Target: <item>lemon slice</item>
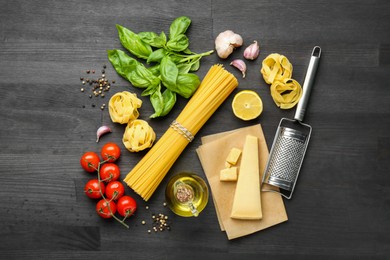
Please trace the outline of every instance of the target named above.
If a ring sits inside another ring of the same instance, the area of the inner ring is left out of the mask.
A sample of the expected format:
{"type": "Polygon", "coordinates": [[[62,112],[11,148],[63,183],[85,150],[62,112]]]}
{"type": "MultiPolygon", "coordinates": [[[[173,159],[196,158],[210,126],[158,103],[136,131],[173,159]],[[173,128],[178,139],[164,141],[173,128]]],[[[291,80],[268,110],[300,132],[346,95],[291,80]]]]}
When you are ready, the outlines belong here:
{"type": "Polygon", "coordinates": [[[256,92],[249,90],[243,90],[236,94],[232,102],[232,107],[234,115],[239,118],[246,121],[251,120],[257,118],[261,114],[263,109],[263,105],[262,101],[260,97],[256,92]]]}

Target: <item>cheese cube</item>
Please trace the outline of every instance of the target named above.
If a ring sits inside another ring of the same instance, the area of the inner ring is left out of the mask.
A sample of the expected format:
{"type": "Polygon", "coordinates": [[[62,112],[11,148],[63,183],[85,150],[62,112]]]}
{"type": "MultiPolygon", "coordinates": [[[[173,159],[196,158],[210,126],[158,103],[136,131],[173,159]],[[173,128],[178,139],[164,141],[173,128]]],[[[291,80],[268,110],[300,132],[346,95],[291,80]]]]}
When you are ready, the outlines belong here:
{"type": "Polygon", "coordinates": [[[255,220],[262,219],[262,213],[260,189],[259,159],[258,156],[258,138],[247,134],[242,154],[240,169],[240,174],[239,174],[235,192],[231,214],[231,218],[238,219],[255,220]]]}
{"type": "Polygon", "coordinates": [[[227,162],[232,165],[236,165],[241,154],[241,150],[236,148],[232,148],[228,155],[227,160],[226,158],[226,162],[227,162]]]}
{"type": "Polygon", "coordinates": [[[220,171],[220,181],[237,181],[238,174],[237,167],[232,167],[230,168],[226,168],[220,171]]]}

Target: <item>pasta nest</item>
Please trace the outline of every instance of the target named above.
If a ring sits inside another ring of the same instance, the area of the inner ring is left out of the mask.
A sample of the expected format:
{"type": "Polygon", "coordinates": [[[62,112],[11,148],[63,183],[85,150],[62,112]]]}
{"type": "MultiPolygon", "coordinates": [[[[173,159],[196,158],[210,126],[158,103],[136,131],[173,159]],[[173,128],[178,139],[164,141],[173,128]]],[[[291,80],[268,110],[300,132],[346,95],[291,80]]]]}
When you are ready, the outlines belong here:
{"type": "Polygon", "coordinates": [[[136,94],[125,91],[119,92],[112,96],[109,102],[109,113],[112,121],[117,123],[124,124],[128,123],[130,121],[137,119],[139,116],[138,108],[140,108],[142,104],[142,100],[138,99],[136,94]]]}
{"type": "Polygon", "coordinates": [[[138,152],[151,147],[156,139],[156,135],[152,127],[145,121],[140,119],[136,119],[128,123],[124,133],[122,141],[126,148],[131,152],[138,152]]]}
{"type": "Polygon", "coordinates": [[[292,64],[289,61],[284,55],[276,54],[278,53],[274,53],[269,55],[263,60],[262,64],[261,73],[266,83],[271,84],[275,81],[282,81],[287,78],[291,78],[293,70],[292,64]]]}
{"type": "Polygon", "coordinates": [[[297,104],[300,99],[302,95],[302,89],[299,83],[296,80],[287,78],[282,81],[276,81],[270,86],[271,95],[276,105],[282,109],[289,109],[293,107],[297,104]]]}
{"type": "Polygon", "coordinates": [[[292,76],[293,67],[285,55],[274,53],[269,55],[264,59],[262,63],[262,67],[260,71],[266,83],[271,84],[270,89],[271,95],[276,105],[282,109],[289,109],[295,106],[299,101],[302,95],[302,88],[300,84],[295,80],[291,78],[292,76]]]}

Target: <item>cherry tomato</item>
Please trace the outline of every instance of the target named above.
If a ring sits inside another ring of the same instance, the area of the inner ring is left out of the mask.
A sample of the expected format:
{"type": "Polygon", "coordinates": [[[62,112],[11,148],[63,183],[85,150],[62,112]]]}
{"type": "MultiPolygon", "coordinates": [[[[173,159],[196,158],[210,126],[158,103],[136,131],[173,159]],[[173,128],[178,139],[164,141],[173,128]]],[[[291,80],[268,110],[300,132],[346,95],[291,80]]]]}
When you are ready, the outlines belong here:
{"type": "Polygon", "coordinates": [[[100,168],[100,172],[99,170],[101,180],[107,183],[109,182],[118,180],[120,176],[120,170],[118,166],[116,164],[112,163],[104,163],[100,168]]]}
{"type": "Polygon", "coordinates": [[[107,199],[112,200],[110,199],[117,200],[123,196],[125,192],[124,187],[122,183],[118,181],[111,181],[113,182],[109,182],[106,186],[105,192],[106,196],[107,199]]]}
{"type": "Polygon", "coordinates": [[[94,152],[87,152],[83,154],[80,159],[80,163],[83,169],[87,171],[88,172],[94,172],[97,170],[100,160],[99,156],[94,152]]]}
{"type": "Polygon", "coordinates": [[[117,208],[116,204],[112,201],[106,201],[105,199],[101,199],[96,205],[96,211],[98,214],[100,216],[107,219],[112,217],[112,215],[114,215],[117,209],[117,208]]]}
{"type": "Polygon", "coordinates": [[[117,203],[117,210],[120,215],[124,217],[128,217],[134,214],[137,208],[137,206],[136,202],[132,197],[128,196],[124,196],[120,198],[117,203]]]}
{"type": "Polygon", "coordinates": [[[85,186],[84,189],[85,194],[90,198],[95,199],[101,198],[102,197],[101,194],[105,192],[105,186],[103,182],[100,182],[100,188],[98,179],[92,179],[88,181],[85,186]]]}
{"type": "Polygon", "coordinates": [[[119,159],[121,152],[120,147],[114,143],[110,142],[111,143],[107,143],[102,147],[101,152],[102,159],[108,162],[114,162],[118,159],[119,159]]]}

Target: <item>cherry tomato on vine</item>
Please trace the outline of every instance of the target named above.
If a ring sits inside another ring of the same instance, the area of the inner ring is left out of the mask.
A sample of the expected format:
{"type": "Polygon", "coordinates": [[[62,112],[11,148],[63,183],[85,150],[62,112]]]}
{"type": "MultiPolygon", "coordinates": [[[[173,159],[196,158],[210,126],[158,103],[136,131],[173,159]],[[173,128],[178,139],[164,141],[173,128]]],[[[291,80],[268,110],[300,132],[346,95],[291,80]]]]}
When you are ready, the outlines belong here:
{"type": "Polygon", "coordinates": [[[98,179],[92,179],[88,181],[85,186],[84,189],[85,194],[90,198],[95,199],[101,198],[105,191],[105,186],[103,182],[100,182],[100,188],[98,179]]]}
{"type": "Polygon", "coordinates": [[[104,160],[108,162],[114,162],[118,159],[119,159],[121,152],[120,148],[117,144],[110,142],[104,145],[101,150],[101,155],[103,159],[104,160]]]}
{"type": "Polygon", "coordinates": [[[106,201],[105,199],[101,199],[96,205],[96,211],[98,214],[100,216],[107,219],[112,217],[116,212],[117,208],[116,204],[112,201],[106,201]]]}
{"type": "Polygon", "coordinates": [[[125,192],[124,187],[124,186],[121,182],[117,181],[111,181],[113,182],[109,182],[106,186],[105,192],[106,196],[107,199],[112,200],[110,199],[117,200],[123,196],[125,192]]]}
{"type": "Polygon", "coordinates": [[[86,152],[81,156],[80,161],[80,163],[83,169],[87,171],[88,172],[92,172],[90,173],[97,171],[98,166],[100,162],[100,159],[98,155],[94,152],[86,152]]]}
{"type": "Polygon", "coordinates": [[[116,164],[112,163],[104,163],[100,168],[100,172],[99,170],[101,180],[107,183],[109,182],[118,180],[120,176],[120,170],[118,166],[116,164]]]}
{"type": "Polygon", "coordinates": [[[117,203],[117,210],[120,215],[124,217],[128,217],[134,214],[137,208],[137,205],[135,200],[131,197],[126,195],[120,198],[117,203]]]}

